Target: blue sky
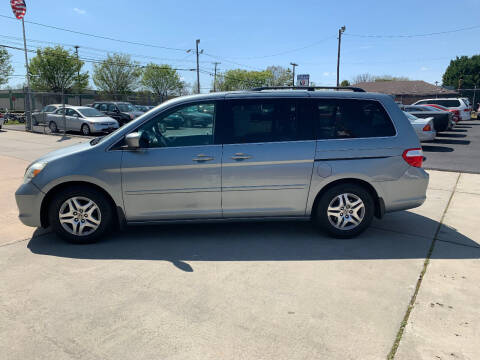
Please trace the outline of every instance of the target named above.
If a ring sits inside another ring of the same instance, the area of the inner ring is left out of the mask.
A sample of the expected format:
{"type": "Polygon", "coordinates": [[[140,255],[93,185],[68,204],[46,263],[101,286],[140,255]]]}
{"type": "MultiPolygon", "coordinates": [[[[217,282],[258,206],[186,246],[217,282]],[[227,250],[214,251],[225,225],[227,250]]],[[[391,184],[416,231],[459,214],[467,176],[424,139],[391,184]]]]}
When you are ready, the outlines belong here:
{"type": "MultiPolygon", "coordinates": [[[[48,45],[37,41],[46,41],[78,45],[81,57],[104,59],[108,51],[135,54],[134,59],[143,62],[167,63],[180,68],[195,68],[195,55],[185,51],[195,46],[195,39],[201,39],[200,48],[205,50],[201,58],[201,68],[206,72],[214,71],[212,62],[219,61],[221,70],[234,68],[263,69],[270,65],[288,66],[291,61],[298,63],[297,73],[307,73],[317,85],[334,85],[336,78],[337,33],[342,24],[347,27],[342,44],[341,79],[350,79],[361,73],[402,76],[432,82],[439,81],[450,60],[458,55],[473,55],[479,53],[480,28],[441,35],[409,38],[379,38],[359,37],[353,35],[407,35],[446,31],[480,25],[480,0],[434,1],[350,1],[275,1],[255,0],[231,1],[209,0],[185,1],[65,0],[27,0],[26,20],[104,36],[180,49],[172,50],[125,44],[46,28],[26,23],[27,42],[31,48],[48,45]]],[[[0,17],[0,44],[21,46],[21,22],[0,17]]],[[[23,53],[10,49],[16,76],[24,74],[23,53]]],[[[213,79],[209,74],[201,73],[202,92],[207,92],[213,79]]],[[[0,7],[0,15],[13,16],[8,0],[2,0],[0,7]]],[[[181,75],[189,84],[195,81],[195,72],[181,71],[181,75]]],[[[23,82],[22,77],[12,77],[9,85],[14,86],[23,82]]],[[[92,66],[87,63],[85,69],[90,70],[92,66]]]]}

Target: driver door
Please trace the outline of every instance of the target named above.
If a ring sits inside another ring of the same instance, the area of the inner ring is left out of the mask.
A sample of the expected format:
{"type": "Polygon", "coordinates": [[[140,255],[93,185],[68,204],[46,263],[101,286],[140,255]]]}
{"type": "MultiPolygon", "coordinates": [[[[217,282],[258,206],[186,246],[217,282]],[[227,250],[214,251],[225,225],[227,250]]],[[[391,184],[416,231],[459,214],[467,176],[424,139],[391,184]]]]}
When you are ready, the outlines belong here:
{"type": "MultiPolygon", "coordinates": [[[[171,119],[179,117],[182,111],[189,107],[198,107],[198,104],[188,104],[160,114],[140,126],[135,130],[141,134],[140,149],[136,150],[123,149],[122,168],[122,175],[123,195],[127,220],[135,221],[210,218],[220,218],[222,214],[221,203],[221,168],[222,146],[214,144],[214,130],[215,110],[212,114],[212,125],[205,128],[198,128],[182,126],[177,128],[173,125],[171,119]]],[[[215,103],[209,102],[215,109],[215,103]]]]}

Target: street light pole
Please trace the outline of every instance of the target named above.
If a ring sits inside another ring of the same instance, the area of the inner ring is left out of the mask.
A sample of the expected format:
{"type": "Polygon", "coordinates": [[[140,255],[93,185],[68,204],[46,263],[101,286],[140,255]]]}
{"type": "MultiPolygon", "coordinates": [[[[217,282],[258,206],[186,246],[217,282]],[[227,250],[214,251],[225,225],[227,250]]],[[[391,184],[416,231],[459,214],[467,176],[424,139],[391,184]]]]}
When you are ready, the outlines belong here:
{"type": "Polygon", "coordinates": [[[25,103],[26,121],[26,129],[31,131],[32,127],[31,114],[30,104],[31,106],[30,99],[30,78],[28,60],[27,51],[26,38],[25,31],[24,20],[22,17],[22,28],[23,32],[24,48],[25,56],[26,78],[27,82],[26,95],[25,103]]]}
{"type": "Polygon", "coordinates": [[[196,42],[196,63],[197,81],[197,93],[200,94],[200,84],[199,67],[199,53],[198,46],[200,42],[200,39],[197,39],[196,42]]]}
{"type": "Polygon", "coordinates": [[[214,77],[213,92],[216,92],[216,81],[217,69],[217,65],[221,64],[219,63],[221,62],[215,62],[213,63],[214,65],[214,77]]]}
{"type": "Polygon", "coordinates": [[[291,62],[290,65],[292,65],[293,70],[292,79],[292,86],[295,86],[295,67],[299,65],[298,64],[291,62]]]}
{"type": "Polygon", "coordinates": [[[339,29],[338,41],[338,45],[337,64],[337,77],[336,86],[338,87],[340,83],[339,80],[340,62],[341,44],[341,38],[344,31],[345,33],[346,28],[347,27],[343,26],[339,29]]]}

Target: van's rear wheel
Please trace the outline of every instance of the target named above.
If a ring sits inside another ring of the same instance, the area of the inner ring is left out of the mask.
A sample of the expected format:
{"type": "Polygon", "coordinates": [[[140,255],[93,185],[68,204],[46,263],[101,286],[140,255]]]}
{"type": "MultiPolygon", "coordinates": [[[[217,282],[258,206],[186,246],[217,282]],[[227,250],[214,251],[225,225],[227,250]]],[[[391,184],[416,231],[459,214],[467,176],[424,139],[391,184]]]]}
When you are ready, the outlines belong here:
{"type": "Polygon", "coordinates": [[[363,232],[370,224],[374,215],[374,201],[369,191],[363,187],[356,184],[340,184],[326,191],[319,200],[315,211],[313,219],[315,223],[328,232],[331,236],[339,238],[351,238],[363,232]]]}
{"type": "Polygon", "coordinates": [[[83,186],[76,186],[61,191],[52,199],[49,209],[49,220],[52,227],[56,234],[68,241],[73,243],[84,244],[91,243],[99,240],[102,235],[109,229],[112,222],[113,211],[109,201],[104,194],[97,190],[83,186]]]}

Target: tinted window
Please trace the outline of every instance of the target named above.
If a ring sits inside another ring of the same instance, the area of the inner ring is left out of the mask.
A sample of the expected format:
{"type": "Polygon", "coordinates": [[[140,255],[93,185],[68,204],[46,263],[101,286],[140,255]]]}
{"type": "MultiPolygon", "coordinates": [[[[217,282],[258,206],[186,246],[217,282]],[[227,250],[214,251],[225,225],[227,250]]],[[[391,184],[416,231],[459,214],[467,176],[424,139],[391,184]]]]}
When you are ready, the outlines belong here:
{"type": "Polygon", "coordinates": [[[66,115],[69,116],[76,116],[74,115],[78,116],[78,114],[75,110],[68,108],[70,109],[66,109],[66,115]]]}
{"type": "Polygon", "coordinates": [[[128,103],[121,103],[117,104],[119,109],[123,112],[132,112],[136,111],[136,110],[133,105],[132,105],[128,103]]]}
{"type": "Polygon", "coordinates": [[[455,99],[435,99],[433,100],[427,101],[423,101],[420,103],[425,104],[429,103],[434,104],[438,104],[447,107],[457,107],[461,106],[460,101],[455,99]]]}
{"type": "MultiPolygon", "coordinates": [[[[294,100],[279,99],[277,100],[245,100],[231,101],[227,102],[226,111],[226,118],[228,121],[226,125],[226,136],[225,143],[252,143],[267,142],[292,141],[313,139],[313,130],[308,126],[310,123],[308,117],[302,116],[303,113],[309,113],[306,109],[307,103],[294,100]]],[[[208,107],[201,110],[208,112],[208,107]]]]}
{"type": "Polygon", "coordinates": [[[115,104],[108,104],[108,111],[112,112],[116,111],[117,108],[115,104]]]}
{"type": "Polygon", "coordinates": [[[205,113],[200,110],[199,105],[189,105],[178,108],[172,112],[157,115],[156,117],[141,126],[137,130],[141,136],[140,144],[142,148],[170,147],[185,146],[209,145],[214,143],[214,136],[213,131],[216,109],[215,103],[201,104],[206,105],[213,110],[212,113],[205,113]]]}
{"type": "Polygon", "coordinates": [[[346,100],[320,100],[316,101],[314,120],[318,139],[364,138],[373,137],[395,136],[395,129],[388,115],[382,106],[377,101],[345,99],[346,100]]]}
{"type": "Polygon", "coordinates": [[[101,105],[100,103],[99,110],[102,111],[107,111],[107,104],[102,103],[101,105]]]}

